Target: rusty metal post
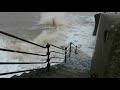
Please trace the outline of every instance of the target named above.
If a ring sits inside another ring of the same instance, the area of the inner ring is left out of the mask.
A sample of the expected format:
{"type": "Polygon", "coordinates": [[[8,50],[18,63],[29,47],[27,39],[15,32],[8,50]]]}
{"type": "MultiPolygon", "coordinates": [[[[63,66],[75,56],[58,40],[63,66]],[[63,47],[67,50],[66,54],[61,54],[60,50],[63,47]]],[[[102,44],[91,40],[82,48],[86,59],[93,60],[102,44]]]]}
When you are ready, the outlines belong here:
{"type": "Polygon", "coordinates": [[[66,64],[67,56],[66,58],[67,51],[67,47],[65,47],[65,62],[66,64]]]}
{"type": "Polygon", "coordinates": [[[75,54],[77,54],[77,45],[75,49],[75,54]]]}
{"type": "Polygon", "coordinates": [[[50,70],[50,50],[49,52],[50,44],[48,42],[46,46],[47,48],[47,68],[49,72],[50,70]]]}

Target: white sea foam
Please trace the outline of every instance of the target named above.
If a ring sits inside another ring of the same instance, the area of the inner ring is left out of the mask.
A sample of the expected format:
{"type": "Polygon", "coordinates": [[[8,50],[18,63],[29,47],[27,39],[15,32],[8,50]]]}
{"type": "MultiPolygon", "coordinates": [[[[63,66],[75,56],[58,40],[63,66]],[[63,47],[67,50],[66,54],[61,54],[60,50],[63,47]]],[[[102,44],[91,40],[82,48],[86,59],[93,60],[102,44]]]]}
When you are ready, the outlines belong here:
{"type": "MultiPolygon", "coordinates": [[[[40,21],[36,24],[38,25],[33,26],[31,30],[40,29],[44,29],[42,32],[42,33],[32,40],[31,41],[38,44],[45,46],[46,46],[47,43],[50,43],[61,47],[62,46],[66,46],[70,43],[68,42],[73,42],[77,45],[79,44],[83,45],[81,49],[83,51],[91,57],[92,55],[93,49],[89,48],[95,41],[95,37],[92,36],[92,34],[94,27],[94,17],[92,16],[84,17],[86,16],[75,15],[63,12],[44,12],[40,14],[40,21]]],[[[30,53],[46,54],[47,50],[42,48],[22,42],[13,42],[12,43],[11,38],[1,38],[0,41],[0,48],[6,48],[21,51],[32,52],[30,53]]],[[[9,53],[1,51],[0,52],[0,62],[5,61],[3,62],[8,62],[12,61],[17,62],[17,61],[24,62],[31,61],[29,62],[42,61],[46,61],[46,57],[35,56],[22,54],[9,53]]],[[[12,65],[6,69],[4,68],[8,66],[0,66],[0,72],[4,72],[22,70],[31,68],[42,67],[46,67],[46,64],[42,65],[12,65]]],[[[54,50],[64,52],[51,46],[50,50],[54,50]]],[[[51,53],[51,56],[57,56],[64,57],[61,55],[51,53]]],[[[57,60],[55,61],[60,61],[60,59],[53,59],[52,61],[57,60]]],[[[62,59],[61,61],[63,61],[62,59]]],[[[9,76],[10,78],[10,75],[9,76]]]]}

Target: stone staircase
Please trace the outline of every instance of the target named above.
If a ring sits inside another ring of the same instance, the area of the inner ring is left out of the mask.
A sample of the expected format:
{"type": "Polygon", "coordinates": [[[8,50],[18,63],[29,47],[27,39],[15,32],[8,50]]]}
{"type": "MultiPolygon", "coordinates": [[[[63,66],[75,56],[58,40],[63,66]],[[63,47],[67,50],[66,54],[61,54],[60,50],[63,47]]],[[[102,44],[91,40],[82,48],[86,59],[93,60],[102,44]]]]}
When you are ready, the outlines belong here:
{"type": "Polygon", "coordinates": [[[82,52],[80,51],[78,51],[78,54],[75,54],[73,51],[71,54],[71,58],[67,58],[67,62],[65,63],[66,62],[59,63],[61,64],[54,65],[50,67],[50,71],[48,73],[47,68],[42,68],[38,70],[29,72],[30,73],[23,73],[22,75],[18,76],[16,76],[16,75],[11,78],[90,78],[89,74],[89,70],[90,66],[89,67],[90,63],[90,57],[89,57],[82,52]]]}

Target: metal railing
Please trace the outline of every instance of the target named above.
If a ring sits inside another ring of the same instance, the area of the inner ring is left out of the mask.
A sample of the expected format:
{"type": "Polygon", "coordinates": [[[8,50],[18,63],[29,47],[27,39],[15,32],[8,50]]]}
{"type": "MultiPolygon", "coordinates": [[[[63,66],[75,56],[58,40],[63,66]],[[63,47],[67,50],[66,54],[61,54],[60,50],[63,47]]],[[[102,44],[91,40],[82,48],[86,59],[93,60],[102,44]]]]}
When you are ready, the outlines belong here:
{"type": "MultiPolygon", "coordinates": [[[[17,53],[26,54],[39,56],[43,56],[43,57],[47,56],[47,58],[46,62],[0,62],[0,65],[11,64],[43,64],[47,63],[47,70],[50,71],[50,64],[53,63],[59,63],[61,62],[56,62],[54,61],[50,62],[51,59],[56,58],[60,59],[64,59],[64,60],[66,64],[67,60],[67,58],[70,58],[71,56],[71,47],[73,44],[76,48],[75,49],[75,54],[77,54],[77,50],[78,46],[75,46],[71,41],[70,44],[68,46],[63,49],[63,48],[56,46],[52,44],[47,43],[47,45],[45,46],[39,45],[30,41],[26,40],[10,34],[2,31],[0,31],[1,34],[14,38],[28,43],[42,48],[47,49],[46,55],[39,54],[27,52],[14,50],[8,49],[0,48],[0,51],[12,52],[17,53]],[[50,57],[51,52],[52,53],[56,53],[59,54],[64,55],[64,58],[62,57],[50,57]],[[50,48],[51,46],[59,49],[65,52],[65,53],[54,51],[50,51],[50,48]],[[66,56],[69,55],[68,57],[66,56]],[[68,51],[70,52],[67,52],[68,51]]],[[[0,75],[4,75],[17,73],[29,71],[38,70],[40,69],[29,69],[31,70],[16,71],[14,72],[0,73],[0,75]]]]}

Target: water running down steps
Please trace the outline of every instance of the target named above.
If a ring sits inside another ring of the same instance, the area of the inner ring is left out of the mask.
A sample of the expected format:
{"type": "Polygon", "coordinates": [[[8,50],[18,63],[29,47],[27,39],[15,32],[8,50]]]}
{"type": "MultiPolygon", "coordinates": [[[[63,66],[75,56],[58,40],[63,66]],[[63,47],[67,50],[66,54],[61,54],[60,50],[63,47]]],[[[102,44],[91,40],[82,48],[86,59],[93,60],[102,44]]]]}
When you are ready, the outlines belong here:
{"type": "MultiPolygon", "coordinates": [[[[64,12],[56,13],[52,12],[44,13],[40,13],[41,19],[40,17],[40,21],[38,17],[36,18],[33,17],[37,14],[35,13],[15,13],[11,12],[13,13],[0,13],[0,16],[2,15],[2,18],[0,17],[1,25],[2,24],[6,25],[1,27],[1,28],[4,32],[4,30],[9,33],[17,36],[31,41],[38,44],[42,45],[46,45],[47,42],[58,46],[62,46],[69,45],[67,44],[71,41],[76,45],[82,44],[81,52],[82,51],[89,55],[87,56],[92,56],[92,53],[94,45],[95,37],[92,36],[93,31],[94,27],[94,18],[92,15],[88,16],[84,15],[81,15],[81,13],[68,13],[64,12]],[[55,24],[58,27],[53,28],[55,24]],[[31,14],[35,14],[34,16],[31,14]]],[[[31,45],[26,44],[28,43],[23,43],[20,41],[0,35],[1,48],[5,47],[8,49],[12,49],[17,50],[26,51],[34,53],[41,53],[47,52],[42,49],[39,49],[31,45]]],[[[44,58],[33,56],[24,55],[11,53],[6,53],[1,51],[0,53],[1,61],[9,62],[16,61],[26,62],[27,61],[33,61],[46,60],[46,58],[44,58]]],[[[30,69],[35,68],[43,68],[47,66],[45,65],[5,65],[3,66],[2,64],[0,71],[2,73],[14,71],[30,69]]],[[[6,76],[1,76],[2,78],[5,77],[10,77],[13,75],[4,75],[6,76]]],[[[59,59],[53,59],[53,61],[59,61],[59,59]]],[[[52,56],[56,56],[57,55],[52,54],[52,56]]],[[[38,12],[37,16],[39,16],[39,13],[38,12]]],[[[16,75],[20,75],[21,73],[20,74],[16,74],[16,75]]],[[[51,65],[55,65],[54,63],[51,65]]],[[[52,51],[54,49],[53,47],[52,51]]]]}
{"type": "Polygon", "coordinates": [[[71,56],[71,60],[70,58],[67,58],[67,62],[65,63],[66,62],[59,63],[61,64],[54,65],[50,67],[50,72],[47,71],[47,68],[42,68],[38,70],[29,72],[30,73],[23,73],[22,75],[18,76],[16,76],[16,75],[11,78],[90,78],[88,71],[89,71],[89,66],[90,68],[89,63],[90,59],[87,55],[83,55],[85,54],[79,50],[78,49],[78,54],[75,54],[73,50],[76,48],[72,48],[71,56]],[[87,68],[83,70],[82,68],[86,68],[85,67],[87,68]]]}

